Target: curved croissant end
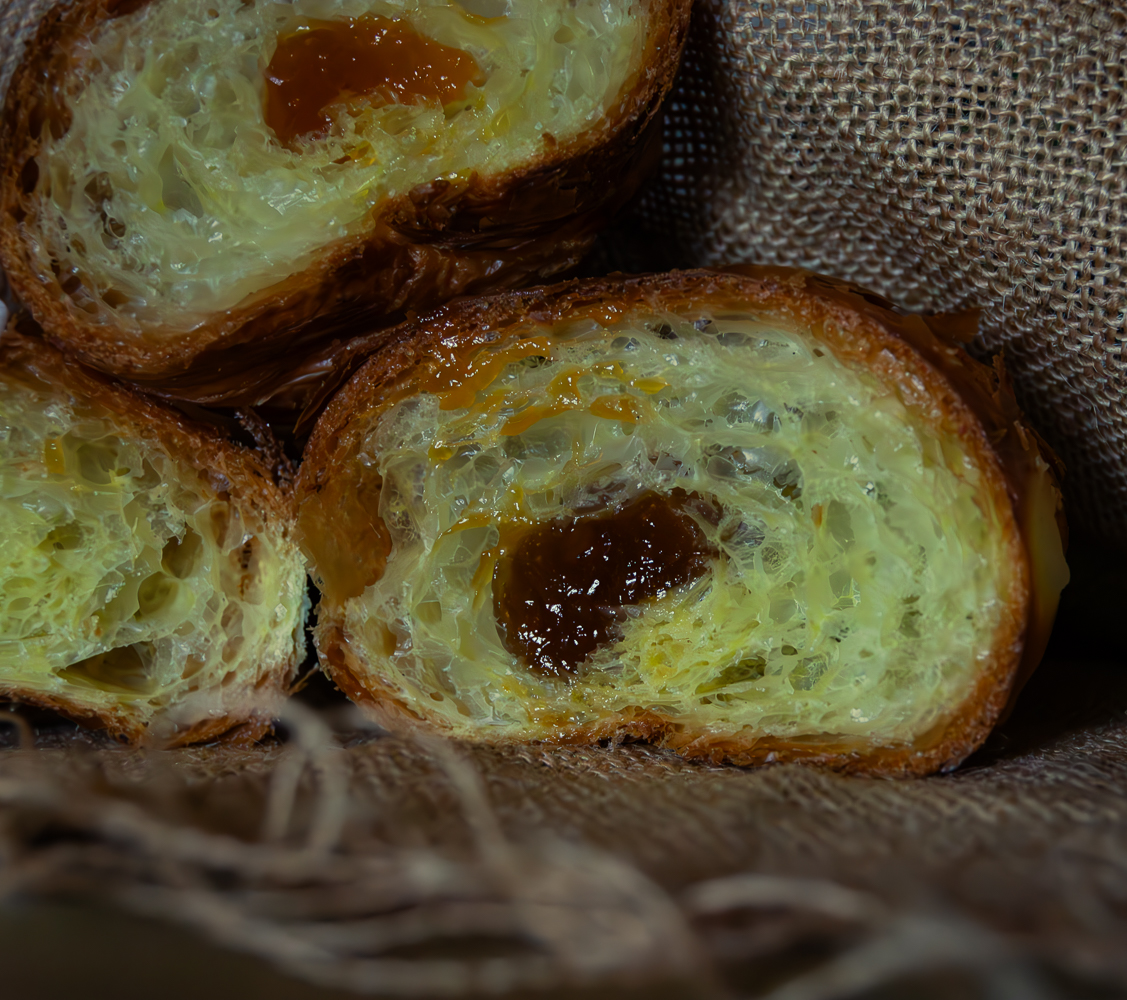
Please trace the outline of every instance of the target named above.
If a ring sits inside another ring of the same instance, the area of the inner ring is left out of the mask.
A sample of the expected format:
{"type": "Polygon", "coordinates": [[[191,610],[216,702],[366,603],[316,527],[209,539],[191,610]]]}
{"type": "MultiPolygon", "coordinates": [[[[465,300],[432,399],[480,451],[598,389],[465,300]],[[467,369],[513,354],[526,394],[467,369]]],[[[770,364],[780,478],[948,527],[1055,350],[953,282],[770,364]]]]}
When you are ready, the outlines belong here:
{"type": "Polygon", "coordinates": [[[290,686],[304,647],[305,565],[294,538],[292,498],[277,487],[260,456],[232,444],[216,432],[77,368],[40,340],[7,332],[0,347],[0,532],[5,560],[0,568],[0,696],[51,708],[131,742],[171,746],[227,735],[250,739],[268,729],[290,686]]]}

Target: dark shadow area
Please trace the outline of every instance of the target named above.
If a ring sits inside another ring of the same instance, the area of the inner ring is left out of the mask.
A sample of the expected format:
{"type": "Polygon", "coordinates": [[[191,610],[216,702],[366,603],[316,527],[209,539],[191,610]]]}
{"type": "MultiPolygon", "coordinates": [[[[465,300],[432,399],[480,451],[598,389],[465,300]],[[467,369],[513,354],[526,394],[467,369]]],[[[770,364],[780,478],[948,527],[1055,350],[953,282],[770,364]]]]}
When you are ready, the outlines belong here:
{"type": "Polygon", "coordinates": [[[305,655],[304,660],[298,671],[299,682],[295,697],[304,704],[318,710],[339,708],[350,704],[349,700],[319,668],[317,654],[313,640],[312,627],[316,622],[316,608],[319,601],[319,592],[310,579],[307,583],[307,592],[311,608],[305,632],[305,655]]]}
{"type": "Polygon", "coordinates": [[[1088,543],[1071,546],[1068,557],[1073,579],[1063,593],[1059,613],[1045,658],[1023,689],[1010,717],[992,733],[984,745],[964,766],[984,766],[996,760],[1029,753],[1077,730],[1110,724],[1127,717],[1127,645],[1121,595],[1127,592],[1127,560],[1115,550],[1088,543]]]}
{"type": "Polygon", "coordinates": [[[1082,541],[1070,546],[1067,556],[1072,576],[1070,584],[1065,588],[1046,659],[1096,660],[1101,659],[1123,664],[1127,671],[1127,616],[1124,611],[1123,596],[1127,591],[1127,558],[1122,551],[1090,541],[1082,541]]]}
{"type": "MultiPolygon", "coordinates": [[[[0,995],[13,1000],[71,1000],[112,997],[116,1000],[198,1000],[246,1000],[253,997],[274,1000],[342,1000],[360,995],[351,991],[317,986],[286,976],[258,958],[221,948],[192,932],[158,920],[146,920],[101,906],[34,900],[16,901],[0,905],[0,995]]],[[[716,996],[716,992],[689,984],[657,981],[638,988],[601,987],[505,993],[510,1000],[594,1000],[612,995],[618,1000],[648,1000],[657,996],[674,1000],[696,1000],[716,996]]],[[[468,1000],[490,994],[457,992],[468,1000]]],[[[437,950],[424,957],[451,957],[437,950]]],[[[489,958],[488,951],[480,954],[460,957],[489,958]]]]}
{"type": "Polygon", "coordinates": [[[6,701],[0,700],[0,749],[15,748],[21,745],[21,729],[16,720],[8,718],[9,711],[31,727],[38,747],[67,745],[81,736],[86,743],[91,741],[109,746],[115,743],[107,734],[91,729],[85,729],[74,722],[53,711],[6,701]]]}
{"type": "Polygon", "coordinates": [[[590,278],[601,277],[616,272],[631,274],[668,271],[685,265],[673,239],[663,239],[643,228],[636,211],[639,201],[637,196],[596,239],[592,249],[576,268],[561,277],[572,278],[590,278]]]}
{"type": "Polygon", "coordinates": [[[295,695],[299,701],[317,710],[332,709],[349,705],[349,700],[317,666],[315,656],[308,660],[303,669],[306,673],[301,690],[295,695]]]}
{"type": "Polygon", "coordinates": [[[1105,660],[1066,659],[1047,657],[1023,690],[1010,717],[995,729],[981,749],[968,759],[963,767],[982,766],[999,760],[1033,752],[1079,730],[1095,728],[1124,719],[1127,714],[1127,664],[1105,660]]]}
{"type": "Polygon", "coordinates": [[[113,997],[117,1000],[150,1000],[157,995],[168,1000],[194,1000],[200,998],[270,997],[274,1000],[342,1000],[355,994],[309,986],[284,976],[262,961],[216,947],[194,934],[159,921],[144,920],[112,910],[65,903],[31,901],[6,904],[0,908],[0,963],[4,967],[2,995],[16,1000],[63,1000],[82,997],[113,997]]]}

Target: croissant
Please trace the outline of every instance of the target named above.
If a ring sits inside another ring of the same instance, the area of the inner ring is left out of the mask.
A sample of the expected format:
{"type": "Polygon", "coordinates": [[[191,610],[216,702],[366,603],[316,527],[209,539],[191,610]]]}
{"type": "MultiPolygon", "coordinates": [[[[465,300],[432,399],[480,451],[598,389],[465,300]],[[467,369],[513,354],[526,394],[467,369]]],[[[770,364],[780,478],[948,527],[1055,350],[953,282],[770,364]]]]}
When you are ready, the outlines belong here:
{"type": "Polygon", "coordinates": [[[0,537],[5,555],[0,571],[0,697],[45,707],[134,743],[177,745],[219,737],[251,739],[265,732],[287,693],[304,649],[306,570],[294,536],[293,496],[276,486],[265,456],[229,442],[217,428],[196,422],[77,367],[40,340],[8,331],[0,344],[0,537]]]}
{"type": "Polygon", "coordinates": [[[1004,378],[935,333],[941,322],[903,315],[869,292],[800,271],[748,268],[601,279],[459,302],[396,329],[332,400],[309,441],[297,486],[300,537],[322,591],[315,637],[323,667],[341,689],[390,729],[422,728],[489,743],[644,739],[691,757],[742,764],[797,760],[874,773],[915,774],[953,767],[979,745],[1042,653],[1067,571],[1053,457],[1024,425],[1004,378]]]}
{"type": "Polygon", "coordinates": [[[0,259],[15,292],[55,342],[103,371],[127,377],[165,395],[207,403],[254,402],[260,387],[358,315],[393,317],[435,306],[457,294],[528,284],[574,265],[661,153],[657,107],[672,81],[686,29],[690,0],[294,0],[79,0],[49,13],[12,80],[0,135],[0,259]]]}

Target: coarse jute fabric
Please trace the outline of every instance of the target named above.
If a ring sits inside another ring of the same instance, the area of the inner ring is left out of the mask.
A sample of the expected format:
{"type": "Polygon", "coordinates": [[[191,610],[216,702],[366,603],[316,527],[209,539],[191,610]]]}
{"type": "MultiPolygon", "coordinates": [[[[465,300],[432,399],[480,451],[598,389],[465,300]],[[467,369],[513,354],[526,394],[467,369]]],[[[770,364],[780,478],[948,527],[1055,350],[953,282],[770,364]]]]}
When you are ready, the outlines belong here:
{"type": "MultiPolygon", "coordinates": [[[[1071,600],[1073,623],[1000,732],[959,772],[911,782],[845,777],[790,765],[752,771],[696,765],[642,746],[496,749],[394,739],[363,728],[346,704],[293,705],[276,740],[251,748],[207,747],[164,752],[126,750],[60,723],[13,713],[0,728],[0,927],[13,899],[85,899],[91,927],[110,906],[191,930],[193,938],[259,957],[317,1000],[350,996],[769,997],[774,1000],[1117,997],[1127,995],[1127,679],[1115,615],[1127,576],[1078,572],[1089,589],[1071,600]]],[[[1069,462],[1073,518],[1108,539],[1127,537],[1127,451],[1119,352],[1124,204],[1124,21],[1115,4],[815,2],[760,4],[699,0],[688,60],[669,111],[669,156],[635,214],[603,243],[596,266],[629,268],[749,260],[802,264],[869,284],[909,309],[982,308],[983,349],[1004,346],[1031,415],[1069,462]],[[639,219],[661,238],[639,239],[639,219]]],[[[0,94],[25,39],[50,0],[0,0],[0,94]]],[[[0,942],[0,994],[50,997],[51,965],[29,966],[0,942]]],[[[131,992],[131,954],[123,945],[118,983],[91,983],[86,995],[179,996],[175,954],[160,980],[131,992]]],[[[67,939],[59,937],[53,964],[65,965],[67,939]]],[[[207,996],[255,995],[232,985],[207,996]]]]}
{"type": "Polygon", "coordinates": [[[1113,0],[698,0],[679,79],[666,105],[666,153],[660,177],[648,188],[639,216],[681,266],[755,262],[803,266],[867,285],[908,310],[934,312],[982,309],[978,350],[986,355],[1003,349],[1024,409],[1066,463],[1070,520],[1081,530],[1121,544],[1127,542],[1127,377],[1123,355],[1127,228],[1127,9],[1113,0]]]}
{"type": "MultiPolygon", "coordinates": [[[[1123,667],[1057,661],[1033,682],[1039,686],[983,753],[956,774],[911,781],[848,777],[792,765],[754,770],[701,766],[643,746],[495,749],[399,739],[357,729],[349,705],[315,711],[295,703],[284,721],[290,741],[245,749],[209,747],[157,753],[105,747],[94,738],[56,732],[0,750],[0,909],[11,896],[82,897],[187,928],[221,946],[256,956],[293,978],[343,996],[564,996],[768,997],[774,1000],[1010,998],[1016,1000],[1127,995],[1127,680],[1123,667]]],[[[18,966],[0,945],[7,977],[18,966]]]]}

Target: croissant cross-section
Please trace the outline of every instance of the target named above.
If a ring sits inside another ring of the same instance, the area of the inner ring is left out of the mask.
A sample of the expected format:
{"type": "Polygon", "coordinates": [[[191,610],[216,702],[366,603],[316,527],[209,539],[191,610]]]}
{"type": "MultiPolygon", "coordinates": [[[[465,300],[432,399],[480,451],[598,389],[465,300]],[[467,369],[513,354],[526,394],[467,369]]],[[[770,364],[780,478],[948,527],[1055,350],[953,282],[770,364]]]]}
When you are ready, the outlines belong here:
{"type": "Polygon", "coordinates": [[[268,464],[254,452],[230,443],[212,427],[200,425],[80,370],[40,341],[7,332],[0,353],[0,528],[4,557],[0,570],[0,696],[54,709],[131,741],[162,745],[181,744],[226,735],[249,739],[268,730],[290,686],[304,648],[305,566],[294,537],[292,498],[272,481],[268,464]]]}
{"type": "Polygon", "coordinates": [[[687,27],[689,0],[296,0],[289,4],[266,0],[80,0],[48,14],[11,84],[0,139],[0,259],[18,293],[50,336],[98,367],[199,402],[250,398],[294,357],[362,310],[382,317],[435,306],[457,294],[516,286],[566,269],[581,258],[597,231],[632,193],[661,150],[656,110],[670,85],[687,27]]]}
{"type": "Polygon", "coordinates": [[[743,763],[804,758],[879,772],[921,772],[954,765],[979,744],[1040,654],[1066,574],[1057,519],[1059,496],[1049,466],[996,374],[936,337],[922,319],[897,315],[872,295],[799,272],[767,270],[594,281],[456,305],[398,331],[333,400],[314,433],[299,480],[299,529],[323,593],[316,632],[322,663],[341,687],[391,728],[420,726],[487,742],[645,738],[692,756],[743,763]]]}

